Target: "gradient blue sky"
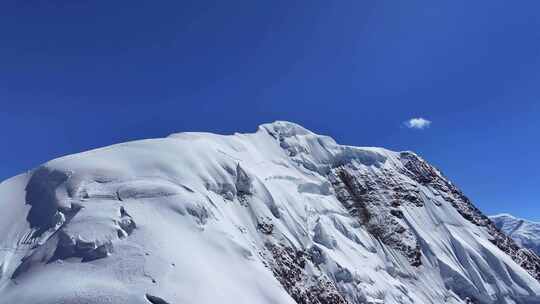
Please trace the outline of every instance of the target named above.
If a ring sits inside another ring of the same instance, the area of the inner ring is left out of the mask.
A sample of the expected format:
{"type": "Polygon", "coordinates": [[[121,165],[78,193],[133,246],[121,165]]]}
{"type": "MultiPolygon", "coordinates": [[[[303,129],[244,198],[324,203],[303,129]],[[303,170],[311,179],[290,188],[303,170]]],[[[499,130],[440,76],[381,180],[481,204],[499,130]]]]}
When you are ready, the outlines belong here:
{"type": "Polygon", "coordinates": [[[0,3],[0,132],[2,139],[0,154],[0,179],[8,178],[55,157],[128,140],[164,136],[177,131],[252,132],[261,123],[276,120],[291,120],[322,134],[332,135],[339,143],[366,146],[381,146],[397,150],[414,150],[441,169],[486,213],[506,212],[540,221],[540,161],[538,156],[540,127],[540,1],[378,1],[83,1],[7,1],[0,3]],[[422,130],[409,129],[402,123],[413,117],[423,117],[432,121],[431,127],[422,130]]]}

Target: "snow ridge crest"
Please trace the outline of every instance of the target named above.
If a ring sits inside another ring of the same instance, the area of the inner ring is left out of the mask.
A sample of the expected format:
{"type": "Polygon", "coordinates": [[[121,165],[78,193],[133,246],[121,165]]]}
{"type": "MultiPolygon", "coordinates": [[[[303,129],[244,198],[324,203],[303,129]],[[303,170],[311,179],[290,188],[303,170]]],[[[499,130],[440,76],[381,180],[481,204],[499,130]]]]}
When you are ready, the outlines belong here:
{"type": "Polygon", "coordinates": [[[539,256],[518,246],[477,209],[468,198],[439,171],[411,151],[395,152],[380,148],[339,145],[330,137],[316,134],[294,123],[279,121],[259,126],[257,133],[221,135],[206,133],[178,133],[165,138],[129,142],[53,160],[32,171],[0,184],[0,202],[5,213],[0,218],[0,301],[31,303],[83,302],[101,304],[114,299],[114,303],[310,303],[314,304],[379,303],[393,304],[442,303],[522,304],[540,303],[539,256]],[[62,288],[51,288],[46,282],[53,282],[62,288]]]}

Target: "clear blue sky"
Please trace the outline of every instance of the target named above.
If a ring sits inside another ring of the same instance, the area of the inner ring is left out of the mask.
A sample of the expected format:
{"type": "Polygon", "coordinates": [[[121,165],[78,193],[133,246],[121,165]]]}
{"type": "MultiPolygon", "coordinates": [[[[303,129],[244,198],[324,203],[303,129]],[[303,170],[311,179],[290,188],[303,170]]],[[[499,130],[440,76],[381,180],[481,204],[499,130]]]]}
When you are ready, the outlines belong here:
{"type": "Polygon", "coordinates": [[[276,120],[291,120],[345,144],[384,147],[397,150],[414,150],[433,163],[460,186],[482,210],[489,214],[503,211],[540,221],[540,32],[540,1],[469,1],[465,0],[449,1],[180,1],[8,1],[0,3],[0,131],[2,141],[0,152],[0,179],[5,179],[56,157],[128,140],[164,136],[177,131],[252,132],[261,123],[276,120]],[[422,130],[406,128],[402,123],[413,117],[423,117],[432,121],[431,127],[422,130]]]}

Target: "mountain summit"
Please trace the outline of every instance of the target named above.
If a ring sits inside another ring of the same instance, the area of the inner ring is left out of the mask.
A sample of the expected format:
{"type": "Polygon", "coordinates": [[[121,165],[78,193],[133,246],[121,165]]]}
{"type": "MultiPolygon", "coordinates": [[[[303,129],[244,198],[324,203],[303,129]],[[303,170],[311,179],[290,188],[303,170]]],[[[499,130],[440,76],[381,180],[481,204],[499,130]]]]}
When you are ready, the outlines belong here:
{"type": "Polygon", "coordinates": [[[319,135],[288,121],[261,125],[254,134],[219,135],[207,133],[178,133],[165,138],[134,141],[55,159],[31,171],[0,183],[0,303],[127,303],[131,304],[234,303],[311,303],[315,304],[356,303],[416,304],[421,303],[540,303],[540,258],[531,251],[519,247],[474,206],[469,199],[434,167],[412,152],[395,152],[380,148],[364,148],[339,145],[330,137],[319,135]]]}

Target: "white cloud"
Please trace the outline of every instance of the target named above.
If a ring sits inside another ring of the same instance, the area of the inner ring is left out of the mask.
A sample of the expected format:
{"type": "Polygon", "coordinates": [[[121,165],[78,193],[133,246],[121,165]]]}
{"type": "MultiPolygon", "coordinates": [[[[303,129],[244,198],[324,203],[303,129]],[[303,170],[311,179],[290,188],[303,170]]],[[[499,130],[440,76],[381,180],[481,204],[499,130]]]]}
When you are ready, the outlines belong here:
{"type": "Polygon", "coordinates": [[[419,117],[417,118],[412,118],[406,121],[405,124],[408,128],[417,129],[423,129],[428,128],[431,124],[432,122],[429,120],[419,117]]]}

